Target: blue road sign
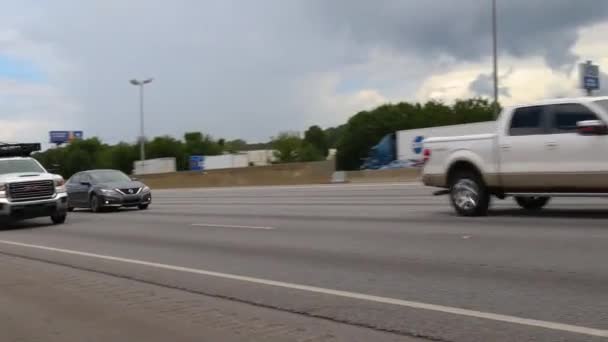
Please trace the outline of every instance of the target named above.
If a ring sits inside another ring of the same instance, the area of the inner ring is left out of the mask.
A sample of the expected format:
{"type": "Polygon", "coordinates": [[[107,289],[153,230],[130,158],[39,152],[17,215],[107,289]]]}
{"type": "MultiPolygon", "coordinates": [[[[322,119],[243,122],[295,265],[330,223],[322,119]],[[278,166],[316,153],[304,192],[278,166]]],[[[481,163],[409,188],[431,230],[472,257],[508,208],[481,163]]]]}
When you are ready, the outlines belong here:
{"type": "Polygon", "coordinates": [[[599,66],[589,62],[580,64],[581,81],[581,85],[583,89],[590,90],[596,90],[600,89],[600,75],[599,66]]]}
{"type": "Polygon", "coordinates": [[[204,170],[204,161],[205,157],[204,156],[196,155],[192,155],[194,156],[190,156],[189,162],[190,170],[193,171],[200,171],[204,170]]]}
{"type": "Polygon", "coordinates": [[[584,79],[584,87],[585,89],[596,90],[600,88],[600,82],[598,77],[591,77],[585,76],[584,79]]]}

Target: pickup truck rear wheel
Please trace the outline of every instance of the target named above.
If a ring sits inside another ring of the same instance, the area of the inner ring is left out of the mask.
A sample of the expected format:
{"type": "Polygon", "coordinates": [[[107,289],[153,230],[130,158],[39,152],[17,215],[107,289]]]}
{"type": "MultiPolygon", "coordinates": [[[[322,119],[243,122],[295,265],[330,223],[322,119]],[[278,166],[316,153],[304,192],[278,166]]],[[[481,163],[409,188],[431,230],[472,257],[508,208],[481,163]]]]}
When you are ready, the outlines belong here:
{"type": "Polygon", "coordinates": [[[490,195],[487,188],[482,180],[476,173],[469,171],[463,171],[456,174],[452,179],[450,187],[450,197],[452,205],[458,214],[462,216],[483,216],[487,215],[490,202],[490,195]]]}
{"type": "Polygon", "coordinates": [[[529,210],[539,210],[543,208],[549,201],[551,197],[529,196],[531,197],[525,196],[516,196],[515,199],[518,205],[524,209],[529,210]]]}

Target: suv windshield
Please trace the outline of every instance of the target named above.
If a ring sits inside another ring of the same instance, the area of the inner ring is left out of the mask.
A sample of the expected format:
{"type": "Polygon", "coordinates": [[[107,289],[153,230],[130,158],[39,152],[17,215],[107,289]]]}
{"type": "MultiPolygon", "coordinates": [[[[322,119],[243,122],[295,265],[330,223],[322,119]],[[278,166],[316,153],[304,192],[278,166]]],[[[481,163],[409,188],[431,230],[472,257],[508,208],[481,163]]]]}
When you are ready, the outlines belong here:
{"type": "Polygon", "coordinates": [[[35,161],[31,159],[0,159],[0,174],[21,173],[45,173],[45,170],[35,161]]]}
{"type": "Polygon", "coordinates": [[[119,171],[99,171],[90,174],[94,181],[98,183],[123,182],[130,181],[132,180],[129,177],[123,173],[119,171]]]}
{"type": "Polygon", "coordinates": [[[595,103],[601,106],[604,111],[608,113],[608,100],[599,100],[595,102],[595,103]]]}

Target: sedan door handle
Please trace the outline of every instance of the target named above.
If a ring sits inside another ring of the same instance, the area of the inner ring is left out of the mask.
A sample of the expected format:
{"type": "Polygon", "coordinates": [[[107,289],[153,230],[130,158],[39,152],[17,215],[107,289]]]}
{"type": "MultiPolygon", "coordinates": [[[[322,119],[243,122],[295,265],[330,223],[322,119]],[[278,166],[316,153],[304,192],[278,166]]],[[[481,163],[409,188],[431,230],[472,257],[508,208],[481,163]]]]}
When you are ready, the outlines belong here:
{"type": "Polygon", "coordinates": [[[509,150],[511,149],[511,145],[507,144],[501,144],[500,147],[502,150],[509,150]]]}
{"type": "Polygon", "coordinates": [[[556,142],[546,142],[545,145],[547,148],[554,148],[558,147],[558,143],[556,142]]]}

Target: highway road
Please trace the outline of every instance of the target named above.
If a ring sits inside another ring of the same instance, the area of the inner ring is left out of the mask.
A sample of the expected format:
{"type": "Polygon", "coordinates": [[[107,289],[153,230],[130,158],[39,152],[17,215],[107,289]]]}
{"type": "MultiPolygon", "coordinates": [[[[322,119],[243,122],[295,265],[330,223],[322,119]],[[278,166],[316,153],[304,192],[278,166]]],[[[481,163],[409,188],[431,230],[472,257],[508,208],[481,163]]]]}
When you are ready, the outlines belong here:
{"type": "Polygon", "coordinates": [[[0,232],[0,317],[5,336],[21,341],[35,340],[45,333],[43,340],[72,341],[142,340],[159,341],[461,341],[608,341],[608,199],[558,199],[543,212],[527,213],[515,207],[512,200],[496,201],[488,218],[462,218],[454,215],[445,197],[432,197],[431,190],[416,184],[362,185],[342,185],[154,191],[154,202],[149,210],[95,214],[85,211],[73,212],[64,226],[48,226],[45,219],[23,222],[0,232]]]}

